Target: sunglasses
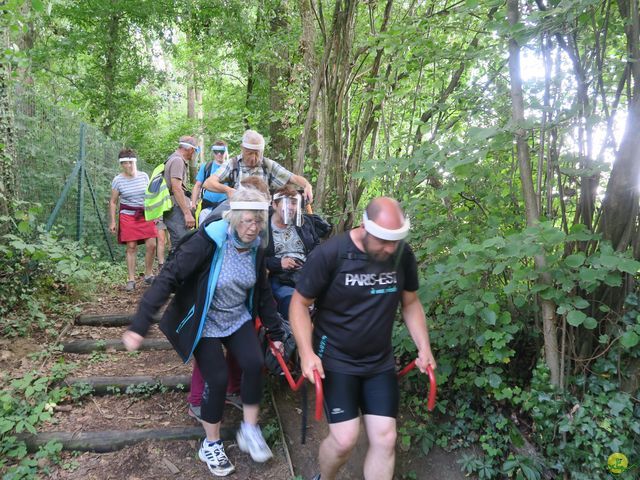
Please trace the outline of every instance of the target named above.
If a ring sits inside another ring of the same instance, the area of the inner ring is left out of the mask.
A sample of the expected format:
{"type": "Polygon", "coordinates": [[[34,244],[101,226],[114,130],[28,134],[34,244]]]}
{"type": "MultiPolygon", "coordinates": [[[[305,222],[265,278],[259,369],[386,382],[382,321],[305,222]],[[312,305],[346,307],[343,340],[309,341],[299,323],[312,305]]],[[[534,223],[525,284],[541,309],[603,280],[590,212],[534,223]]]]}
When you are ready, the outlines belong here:
{"type": "Polygon", "coordinates": [[[215,155],[222,155],[226,152],[224,151],[222,151],[214,150],[213,153],[215,155]]]}

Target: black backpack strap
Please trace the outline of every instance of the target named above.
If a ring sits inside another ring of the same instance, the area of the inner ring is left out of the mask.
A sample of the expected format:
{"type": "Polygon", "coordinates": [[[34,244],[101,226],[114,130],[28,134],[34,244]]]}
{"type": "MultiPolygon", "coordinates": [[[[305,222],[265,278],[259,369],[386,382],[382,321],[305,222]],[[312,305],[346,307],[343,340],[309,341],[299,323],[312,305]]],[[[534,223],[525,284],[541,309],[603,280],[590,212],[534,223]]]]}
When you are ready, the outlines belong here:
{"type": "Polygon", "coordinates": [[[213,160],[211,160],[205,165],[204,174],[204,180],[206,180],[211,174],[213,160]]]}
{"type": "Polygon", "coordinates": [[[261,164],[263,170],[263,174],[266,179],[267,177],[267,186],[270,192],[271,192],[272,174],[267,172],[267,168],[264,161],[261,164]]]}
{"type": "MultiPolygon", "coordinates": [[[[346,250],[346,242],[341,241],[338,246],[338,250],[336,258],[336,263],[331,275],[331,280],[327,288],[328,289],[335,280],[340,271],[345,260],[356,260],[367,261],[370,259],[367,254],[359,252],[350,252],[346,250]]],[[[404,241],[401,241],[394,255],[394,267],[397,271],[404,252],[404,241]]]]}
{"type": "Polygon", "coordinates": [[[231,159],[231,171],[229,175],[229,181],[228,185],[232,187],[233,188],[237,188],[236,183],[237,178],[238,180],[239,166],[239,162],[241,158],[241,155],[239,155],[231,159]]]}

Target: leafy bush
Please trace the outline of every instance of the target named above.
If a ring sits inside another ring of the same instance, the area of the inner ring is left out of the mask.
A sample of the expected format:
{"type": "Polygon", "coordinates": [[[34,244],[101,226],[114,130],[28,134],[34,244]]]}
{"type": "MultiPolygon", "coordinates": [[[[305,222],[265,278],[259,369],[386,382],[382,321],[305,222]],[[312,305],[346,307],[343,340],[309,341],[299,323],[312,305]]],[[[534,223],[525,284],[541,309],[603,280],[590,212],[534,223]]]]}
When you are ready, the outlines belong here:
{"type": "Polygon", "coordinates": [[[104,263],[99,263],[97,251],[80,243],[61,238],[56,231],[46,232],[43,226],[34,224],[38,206],[31,206],[16,219],[1,218],[0,222],[12,225],[11,232],[2,236],[0,248],[0,328],[3,334],[9,336],[25,335],[35,328],[43,330],[54,330],[54,323],[50,316],[70,312],[70,302],[87,294],[96,285],[96,273],[101,273],[101,269],[106,270],[104,263]]]}
{"type": "Polygon", "coordinates": [[[47,468],[51,461],[58,462],[62,445],[58,442],[50,442],[39,448],[35,454],[28,455],[26,444],[16,435],[26,432],[35,434],[37,425],[42,422],[52,420],[55,405],[78,396],[73,388],[56,386],[68,373],[74,367],[59,360],[52,368],[49,376],[42,376],[40,372],[30,371],[22,378],[12,380],[0,395],[0,470],[4,473],[3,480],[15,480],[25,478],[32,478],[39,472],[47,473],[47,468]]]}
{"type": "MultiPolygon", "coordinates": [[[[518,400],[522,402],[522,411],[530,415],[532,423],[531,436],[546,458],[549,466],[559,472],[571,472],[571,479],[582,480],[601,478],[606,475],[608,455],[619,452],[631,458],[638,458],[640,451],[640,410],[630,394],[620,391],[616,364],[609,358],[603,358],[594,363],[591,375],[575,378],[576,385],[584,392],[579,396],[570,392],[559,392],[550,386],[548,370],[540,363],[535,370],[530,390],[524,392],[518,400]]],[[[615,477],[622,479],[636,478],[637,472],[630,471],[615,477]]]]}
{"type": "MultiPolygon", "coordinates": [[[[430,332],[432,345],[438,364],[439,395],[437,412],[443,415],[442,422],[422,421],[431,414],[419,409],[418,419],[407,422],[400,433],[400,443],[418,445],[426,453],[433,444],[451,448],[479,446],[478,454],[465,456],[462,461],[463,470],[480,478],[541,478],[543,472],[571,472],[571,479],[600,478],[606,474],[607,456],[617,451],[638,459],[640,451],[636,442],[638,415],[630,396],[622,391],[618,377],[624,378],[633,347],[640,343],[640,327],[636,298],[631,295],[625,317],[618,318],[604,306],[591,301],[598,288],[619,286],[623,275],[638,273],[640,263],[615,251],[596,235],[579,226],[567,234],[545,223],[508,236],[496,235],[475,244],[463,237],[443,251],[416,249],[418,258],[433,256],[425,265],[421,299],[433,324],[430,332]],[[600,359],[585,362],[589,369],[568,379],[569,390],[561,395],[553,392],[540,364],[543,341],[538,303],[540,298],[552,300],[556,304],[559,321],[566,321],[569,333],[594,338],[600,359]],[[567,247],[580,242],[598,242],[598,248],[589,254],[578,252],[567,256],[567,247]],[[542,458],[529,458],[518,453],[527,439],[542,454],[542,458]],[[520,416],[532,423],[530,437],[525,439],[516,424],[520,416]],[[544,272],[534,269],[533,257],[543,255],[548,264],[544,272]],[[569,423],[567,416],[575,405],[580,405],[569,423]],[[543,274],[551,280],[546,285],[538,281],[543,274]]],[[[405,327],[394,330],[394,348],[403,366],[414,354],[415,348],[405,327]]],[[[412,405],[424,396],[414,375],[404,400],[412,405]]]]}

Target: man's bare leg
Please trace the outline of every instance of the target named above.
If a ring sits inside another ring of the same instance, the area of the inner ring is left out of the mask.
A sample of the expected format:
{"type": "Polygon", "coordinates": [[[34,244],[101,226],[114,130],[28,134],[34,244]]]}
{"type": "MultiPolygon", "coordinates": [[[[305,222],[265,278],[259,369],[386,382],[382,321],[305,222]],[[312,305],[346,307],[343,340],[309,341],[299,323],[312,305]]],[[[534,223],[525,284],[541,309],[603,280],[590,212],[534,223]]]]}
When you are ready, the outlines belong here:
{"type": "Polygon", "coordinates": [[[364,476],[365,480],[391,480],[393,476],[395,461],[395,447],[397,435],[395,418],[373,415],[364,415],[363,417],[369,443],[369,447],[365,458],[364,469],[364,476]]]}
{"type": "Polygon", "coordinates": [[[339,470],[348,459],[351,452],[356,444],[358,438],[360,419],[355,417],[355,419],[333,424],[329,424],[330,433],[323,441],[320,446],[319,453],[319,459],[321,475],[322,480],[335,480],[339,470]]]}

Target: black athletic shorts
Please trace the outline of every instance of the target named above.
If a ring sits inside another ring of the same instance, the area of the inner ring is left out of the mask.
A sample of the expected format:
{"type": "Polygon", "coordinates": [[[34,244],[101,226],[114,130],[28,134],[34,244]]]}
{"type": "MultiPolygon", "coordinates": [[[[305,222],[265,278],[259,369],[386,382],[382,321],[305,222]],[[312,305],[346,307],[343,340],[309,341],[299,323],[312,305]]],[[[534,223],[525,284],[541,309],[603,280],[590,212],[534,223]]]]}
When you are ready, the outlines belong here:
{"type": "Polygon", "coordinates": [[[325,378],[323,382],[324,403],[325,413],[329,423],[337,423],[357,418],[360,412],[364,415],[375,415],[396,418],[399,406],[399,394],[397,372],[393,369],[370,376],[362,376],[339,373],[325,370],[325,378]]]}

